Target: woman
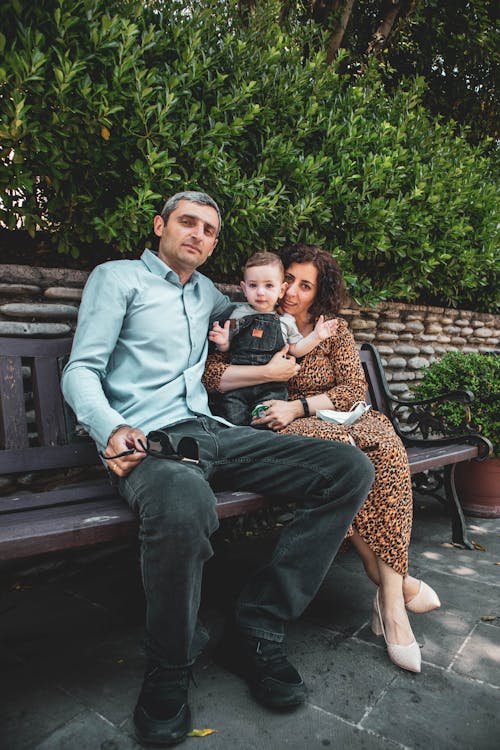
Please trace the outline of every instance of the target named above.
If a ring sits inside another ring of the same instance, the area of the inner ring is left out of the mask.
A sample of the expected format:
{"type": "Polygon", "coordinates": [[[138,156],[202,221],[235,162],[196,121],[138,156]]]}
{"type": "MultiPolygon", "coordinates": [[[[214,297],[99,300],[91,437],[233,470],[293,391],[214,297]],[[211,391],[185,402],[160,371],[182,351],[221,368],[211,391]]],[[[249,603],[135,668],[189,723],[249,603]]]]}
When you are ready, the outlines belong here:
{"type": "MultiPolygon", "coordinates": [[[[412,488],[406,453],[388,418],[372,409],[350,426],[327,423],[314,416],[319,409],[349,410],[354,403],[365,398],[366,384],[355,341],[345,321],[340,318],[337,333],[302,359],[298,373],[288,381],[289,401],[270,400],[265,416],[254,419],[253,424],[289,434],[298,434],[354,443],[368,454],[376,469],[375,481],[364,505],[353,522],[351,539],[362,559],[367,575],[378,587],[373,605],[372,630],[377,635],[384,635],[390,659],[399,666],[414,672],[421,672],[421,657],[406,612],[426,612],[441,606],[436,593],[424,583],[408,575],[408,551],[412,520],[412,488]]],[[[288,287],[282,303],[283,312],[292,314],[302,335],[310,333],[319,315],[335,318],[344,300],[344,286],[339,266],[329,253],[314,246],[294,245],[282,253],[288,287]]],[[[272,364],[259,367],[226,365],[219,355],[213,355],[207,366],[205,381],[208,389],[224,392],[265,379],[264,369],[272,364]]]]}

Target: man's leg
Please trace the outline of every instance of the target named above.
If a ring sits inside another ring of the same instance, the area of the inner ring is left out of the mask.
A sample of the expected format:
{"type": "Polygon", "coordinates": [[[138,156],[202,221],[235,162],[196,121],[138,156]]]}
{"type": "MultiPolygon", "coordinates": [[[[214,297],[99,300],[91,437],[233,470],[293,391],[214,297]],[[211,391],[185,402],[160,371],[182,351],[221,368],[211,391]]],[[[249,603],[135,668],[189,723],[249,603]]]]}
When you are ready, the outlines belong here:
{"type": "Polygon", "coordinates": [[[247,679],[256,698],[267,706],[284,707],[304,702],[305,691],[301,678],[280,649],[286,622],[299,616],[317,592],[340,546],[351,521],[366,498],[374,476],[373,466],[363,453],[351,445],[269,432],[255,432],[250,429],[214,427],[219,445],[216,475],[232,487],[242,490],[253,490],[297,502],[295,518],[283,529],[271,559],[245,586],[238,599],[235,618],[236,632],[226,639],[226,662],[247,679]]]}
{"type": "Polygon", "coordinates": [[[190,715],[187,698],[190,667],[203,645],[199,642],[197,626],[203,564],[213,554],[209,538],[218,525],[214,496],[201,468],[149,456],[128,476],[119,481],[119,491],[138,514],[140,522],[141,567],[147,607],[146,618],[146,650],[148,660],[145,679],[134,715],[137,734],[142,742],[172,744],[182,740],[190,728],[190,715]]]}

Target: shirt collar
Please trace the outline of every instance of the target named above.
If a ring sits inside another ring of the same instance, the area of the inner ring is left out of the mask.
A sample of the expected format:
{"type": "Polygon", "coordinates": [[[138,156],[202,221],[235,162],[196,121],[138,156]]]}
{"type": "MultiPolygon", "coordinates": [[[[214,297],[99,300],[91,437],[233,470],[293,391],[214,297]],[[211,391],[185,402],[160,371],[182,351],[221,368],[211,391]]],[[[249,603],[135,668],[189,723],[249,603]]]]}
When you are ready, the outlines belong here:
{"type": "MultiPolygon", "coordinates": [[[[141,255],[141,260],[146,266],[150,272],[178,285],[180,283],[177,273],[172,270],[165,262],[160,259],[157,253],[146,248],[141,255]]],[[[197,287],[198,284],[200,273],[195,270],[187,283],[197,287]]]]}

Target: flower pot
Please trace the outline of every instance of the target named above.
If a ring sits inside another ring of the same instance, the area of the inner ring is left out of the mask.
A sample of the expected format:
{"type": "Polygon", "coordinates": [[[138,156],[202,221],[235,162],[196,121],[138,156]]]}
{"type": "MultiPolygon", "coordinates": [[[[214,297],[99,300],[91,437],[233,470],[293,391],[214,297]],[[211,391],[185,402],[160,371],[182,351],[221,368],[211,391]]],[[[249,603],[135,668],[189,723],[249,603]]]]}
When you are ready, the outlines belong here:
{"type": "Polygon", "coordinates": [[[464,512],[468,515],[489,518],[495,518],[500,517],[500,458],[490,458],[482,462],[471,461],[459,463],[456,467],[455,474],[456,490],[464,512]]]}

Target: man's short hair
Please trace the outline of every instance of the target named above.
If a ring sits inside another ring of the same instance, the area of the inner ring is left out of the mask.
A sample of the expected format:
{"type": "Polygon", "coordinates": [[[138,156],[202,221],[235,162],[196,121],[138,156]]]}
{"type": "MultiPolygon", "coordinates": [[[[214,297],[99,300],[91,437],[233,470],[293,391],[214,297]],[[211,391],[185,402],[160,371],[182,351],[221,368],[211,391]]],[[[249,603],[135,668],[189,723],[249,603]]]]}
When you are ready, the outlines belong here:
{"type": "Polygon", "coordinates": [[[164,205],[160,214],[161,217],[166,224],[170,215],[177,207],[180,201],[185,200],[202,205],[207,205],[215,209],[218,216],[219,224],[216,236],[218,238],[221,228],[222,220],[220,210],[216,202],[207,194],[203,192],[193,191],[183,191],[176,194],[169,198],[164,205]]]}
{"type": "Polygon", "coordinates": [[[279,268],[284,279],[284,266],[282,260],[277,254],[270,252],[256,252],[248,258],[243,269],[243,275],[250,268],[260,266],[277,265],[279,268]]]}

